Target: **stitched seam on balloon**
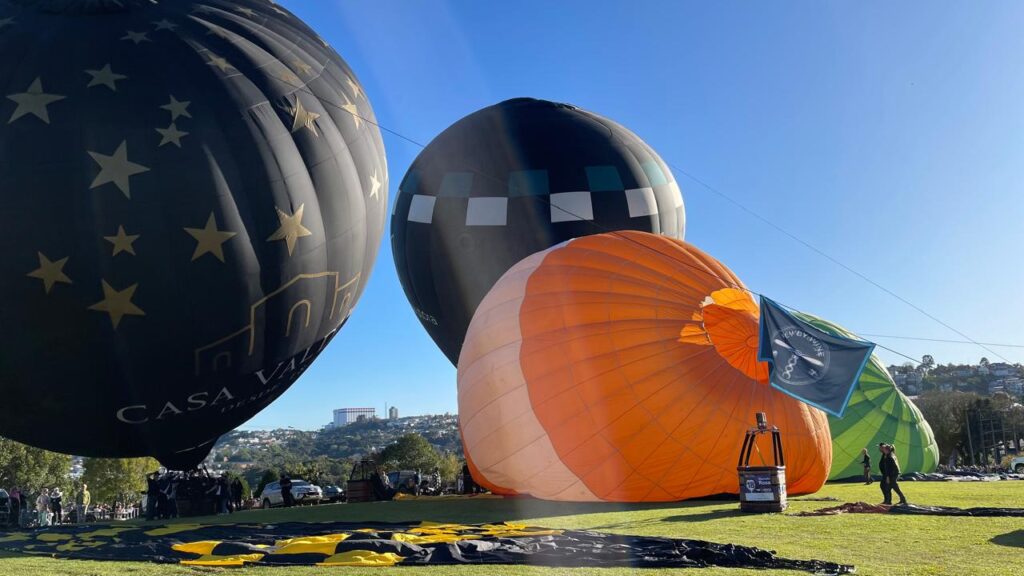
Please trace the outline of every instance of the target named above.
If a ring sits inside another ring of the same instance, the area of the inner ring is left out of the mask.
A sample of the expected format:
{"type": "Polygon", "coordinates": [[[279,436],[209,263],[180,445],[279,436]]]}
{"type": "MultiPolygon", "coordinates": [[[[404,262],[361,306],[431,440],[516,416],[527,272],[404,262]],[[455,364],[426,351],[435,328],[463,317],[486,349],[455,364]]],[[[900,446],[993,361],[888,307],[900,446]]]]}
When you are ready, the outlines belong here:
{"type": "MultiPolygon", "coordinates": [[[[667,431],[660,425],[660,421],[656,418],[651,418],[662,430],[666,432],[665,438],[637,465],[631,465],[634,473],[649,481],[653,481],[645,475],[639,473],[637,469],[642,467],[651,456],[658,452],[658,449],[670,440],[675,441],[672,436],[674,431],[685,422],[696,407],[701,402],[696,402],[691,410],[672,431],[667,431]]],[[[646,407],[642,406],[643,402],[649,399],[663,390],[677,384],[682,379],[686,377],[686,374],[681,374],[676,378],[671,380],[664,385],[653,391],[645,397],[639,400],[634,406],[637,406],[644,410],[651,416],[646,407]]],[[[629,412],[627,411],[615,419],[606,423],[606,425],[595,431],[595,434],[599,434],[616,423],[620,419],[624,417],[629,412]]],[[[586,476],[594,472],[600,465],[599,465],[579,474],[586,484],[586,476]]],[[[584,444],[580,444],[565,453],[566,458],[584,447],[584,444]]],[[[719,365],[709,372],[707,376],[701,378],[701,381],[718,371],[723,365],[719,365]]],[[[714,350],[710,348],[701,348],[699,354],[710,352],[714,354],[714,350]]],[[[611,446],[622,456],[623,460],[629,461],[621,453],[615,445],[611,446]]],[[[664,372],[670,370],[675,367],[670,366],[658,372],[664,372]]],[[[713,389],[709,388],[705,395],[705,398],[712,393],[713,389]]],[[[718,413],[709,410],[707,413],[709,418],[712,413],[718,413]]],[[[627,477],[617,487],[622,485],[626,481],[627,477]]],[[[663,351],[662,354],[671,351],[663,351]]],[[[606,442],[608,440],[602,437],[606,442]]],[[[630,386],[633,386],[631,381],[630,386]]]]}
{"type": "MultiPolygon", "coordinates": [[[[701,463],[682,491],[686,492],[693,485],[694,479],[699,477],[699,471],[707,462],[706,454],[701,454],[693,450],[688,444],[680,442],[674,437],[676,432],[689,418],[694,412],[698,406],[703,406],[710,394],[717,388],[709,385],[707,393],[699,401],[694,403],[689,413],[681,420],[679,424],[666,434],[665,438],[651,454],[640,463],[641,467],[669,438],[677,442],[683,447],[684,451],[689,453],[701,463]]],[[[743,380],[750,380],[746,376],[733,368],[734,374],[732,381],[721,388],[734,388],[738,379],[741,386],[743,380]]],[[[654,485],[659,485],[669,473],[675,472],[673,467],[667,467],[665,472],[654,485]]],[[[702,429],[712,421],[711,414],[708,414],[703,425],[697,428],[702,429]]],[[[723,361],[708,377],[721,368],[729,365],[723,361]]],[[[729,424],[731,419],[726,420],[723,428],[729,424]]],[[[721,431],[718,436],[722,436],[721,431]]]]}

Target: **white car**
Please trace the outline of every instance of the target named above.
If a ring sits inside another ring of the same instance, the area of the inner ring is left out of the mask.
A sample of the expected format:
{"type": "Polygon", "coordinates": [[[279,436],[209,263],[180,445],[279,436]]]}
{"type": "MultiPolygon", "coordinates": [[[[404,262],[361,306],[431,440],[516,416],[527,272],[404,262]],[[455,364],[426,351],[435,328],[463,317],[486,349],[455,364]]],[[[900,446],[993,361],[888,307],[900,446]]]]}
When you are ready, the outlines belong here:
{"type": "Polygon", "coordinates": [[[1019,474],[1024,474],[1024,456],[1020,456],[1013,459],[1009,464],[1008,468],[1012,471],[1019,474]]]}
{"type": "MultiPolygon", "coordinates": [[[[320,487],[299,479],[293,479],[291,492],[296,504],[314,504],[319,502],[323,497],[323,493],[320,487]]],[[[284,504],[281,493],[280,482],[276,481],[266,485],[261,495],[262,507],[266,509],[273,507],[278,507],[284,504]]]]}

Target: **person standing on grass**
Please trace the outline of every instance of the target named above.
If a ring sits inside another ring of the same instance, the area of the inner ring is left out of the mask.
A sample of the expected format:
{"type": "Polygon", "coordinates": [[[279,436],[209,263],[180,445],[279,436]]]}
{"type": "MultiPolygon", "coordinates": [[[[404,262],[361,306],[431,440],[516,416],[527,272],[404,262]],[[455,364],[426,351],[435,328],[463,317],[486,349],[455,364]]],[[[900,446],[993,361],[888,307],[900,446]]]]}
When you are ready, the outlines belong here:
{"type": "Polygon", "coordinates": [[[49,517],[50,499],[46,489],[44,487],[36,500],[36,508],[38,516],[38,523],[40,527],[47,526],[49,517]]]}
{"type": "Polygon", "coordinates": [[[899,505],[907,504],[907,501],[898,484],[898,480],[900,473],[899,464],[895,454],[894,445],[882,443],[879,446],[881,454],[879,468],[882,476],[881,483],[881,487],[884,499],[883,504],[888,505],[892,504],[892,493],[894,490],[900,499],[899,505]]]}
{"type": "Polygon", "coordinates": [[[292,507],[294,504],[294,499],[292,493],[292,481],[288,474],[283,474],[279,482],[283,504],[286,507],[292,507]]]}
{"type": "Polygon", "coordinates": [[[865,484],[869,486],[872,482],[871,473],[871,458],[867,448],[862,448],[862,461],[864,476],[865,484]]]}
{"type": "Polygon", "coordinates": [[[10,493],[11,506],[10,523],[16,526],[20,526],[20,517],[22,506],[22,501],[24,497],[18,488],[14,487],[10,493]]]}
{"type": "Polygon", "coordinates": [[[88,490],[87,484],[83,483],[80,491],[77,497],[77,519],[78,523],[85,523],[88,510],[91,500],[91,496],[88,490]]]}
{"type": "Polygon", "coordinates": [[[50,497],[51,510],[53,514],[53,521],[54,525],[59,525],[63,523],[62,506],[62,491],[58,488],[54,488],[50,497]]]}

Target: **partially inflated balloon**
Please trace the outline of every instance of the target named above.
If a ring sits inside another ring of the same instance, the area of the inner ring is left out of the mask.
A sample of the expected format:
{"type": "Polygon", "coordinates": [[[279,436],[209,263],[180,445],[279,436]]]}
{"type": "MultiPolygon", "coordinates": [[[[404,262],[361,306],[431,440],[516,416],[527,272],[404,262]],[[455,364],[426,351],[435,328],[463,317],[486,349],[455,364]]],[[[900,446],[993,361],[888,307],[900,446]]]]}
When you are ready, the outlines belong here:
{"type": "Polygon", "coordinates": [[[740,444],[759,411],[782,430],[789,493],[815,492],[826,480],[832,455],[826,414],[769,387],[766,364],[757,362],[758,327],[757,308],[737,277],[722,264],[685,242],[645,233],[621,232],[579,238],[530,256],[511,268],[485,297],[472,320],[458,367],[459,420],[465,451],[475,479],[492,490],[566,501],[669,501],[738,491],[737,466],[740,444]]]}
{"type": "MultiPolygon", "coordinates": [[[[897,387],[879,358],[873,354],[853,391],[843,418],[828,416],[833,442],[833,463],[829,480],[863,476],[862,450],[867,447],[875,465],[878,461],[877,445],[881,442],[894,444],[902,472],[929,473],[935,471],[939,458],[938,447],[931,428],[918,408],[897,387]]],[[[858,338],[853,334],[833,323],[806,313],[798,313],[801,318],[824,331],[841,337],[858,338]]]]}
{"type": "Polygon", "coordinates": [[[640,230],[682,239],[685,225],[682,195],[668,167],[648,145],[628,129],[605,117],[565,104],[522,98],[491,105],[458,121],[433,140],[412,164],[402,183],[392,219],[392,246],[397,270],[405,292],[420,321],[445,355],[456,365],[468,325],[478,304],[506,270],[527,256],[571,238],[617,230],[640,230]]]}
{"type": "Polygon", "coordinates": [[[215,437],[249,419],[283,392],[304,371],[345,321],[369,278],[386,215],[386,168],[382,141],[363,90],[344,61],[308,27],[281,7],[266,1],[0,0],[0,191],[2,197],[0,319],[6,327],[0,338],[0,435],[48,449],[94,456],[155,456],[172,467],[191,467],[204,457],[215,437]]]}

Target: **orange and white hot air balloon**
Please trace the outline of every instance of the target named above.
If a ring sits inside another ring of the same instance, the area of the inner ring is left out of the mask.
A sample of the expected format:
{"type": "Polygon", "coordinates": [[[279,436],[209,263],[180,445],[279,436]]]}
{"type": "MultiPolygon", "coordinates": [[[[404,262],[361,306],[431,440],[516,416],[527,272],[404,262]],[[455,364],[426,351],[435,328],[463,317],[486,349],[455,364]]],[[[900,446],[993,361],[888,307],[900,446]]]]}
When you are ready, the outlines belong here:
{"type": "Polygon", "coordinates": [[[769,387],[767,365],[757,362],[758,308],[736,276],[718,261],[683,241],[640,232],[616,232],[575,239],[527,257],[505,273],[479,306],[470,325],[458,364],[459,419],[466,457],[476,481],[495,492],[566,501],[671,501],[723,493],[738,493],[737,466],[740,443],[758,411],[782,430],[789,493],[813,493],[825,483],[831,464],[831,442],[826,414],[769,387]]]}

